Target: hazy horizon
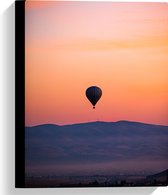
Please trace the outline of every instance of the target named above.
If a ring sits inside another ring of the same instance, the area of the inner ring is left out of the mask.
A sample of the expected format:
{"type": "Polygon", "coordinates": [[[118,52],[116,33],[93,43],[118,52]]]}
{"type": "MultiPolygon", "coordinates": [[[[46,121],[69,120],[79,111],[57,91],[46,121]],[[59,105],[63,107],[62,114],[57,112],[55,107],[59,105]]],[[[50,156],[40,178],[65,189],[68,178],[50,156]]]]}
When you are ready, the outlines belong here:
{"type": "Polygon", "coordinates": [[[57,123],[58,124],[54,123],[47,123],[35,124],[31,126],[24,126],[27,127],[32,127],[44,125],[52,125],[61,126],[76,125],[80,124],[95,123],[100,123],[98,122],[102,123],[100,122],[105,123],[112,123],[123,122],[127,122],[140,123],[150,125],[167,126],[166,127],[168,126],[168,125],[157,124],[151,123],[147,123],[140,121],[123,120],[113,121],[106,121],[97,120],[93,121],[81,121],[80,123],[80,121],[76,123],[59,124],[57,123]]]}

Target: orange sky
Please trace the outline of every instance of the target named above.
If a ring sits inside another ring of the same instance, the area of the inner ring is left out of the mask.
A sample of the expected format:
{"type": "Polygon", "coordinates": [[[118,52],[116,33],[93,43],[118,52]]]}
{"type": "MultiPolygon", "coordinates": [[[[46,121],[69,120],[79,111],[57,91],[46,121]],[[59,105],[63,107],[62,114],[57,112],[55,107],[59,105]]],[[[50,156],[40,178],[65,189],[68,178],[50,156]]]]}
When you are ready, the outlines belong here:
{"type": "Polygon", "coordinates": [[[164,3],[124,3],[102,2],[45,2],[47,1],[36,2],[26,1],[26,61],[25,65],[26,71],[26,82],[25,86],[26,102],[26,126],[48,123],[60,124],[64,124],[84,122],[101,120],[102,121],[111,121],[124,120],[139,121],[148,123],[168,125],[168,21],[168,4],[164,3]],[[91,105],[85,96],[85,92],[86,88],[93,85],[101,87],[103,94],[94,111],[91,105]]]}

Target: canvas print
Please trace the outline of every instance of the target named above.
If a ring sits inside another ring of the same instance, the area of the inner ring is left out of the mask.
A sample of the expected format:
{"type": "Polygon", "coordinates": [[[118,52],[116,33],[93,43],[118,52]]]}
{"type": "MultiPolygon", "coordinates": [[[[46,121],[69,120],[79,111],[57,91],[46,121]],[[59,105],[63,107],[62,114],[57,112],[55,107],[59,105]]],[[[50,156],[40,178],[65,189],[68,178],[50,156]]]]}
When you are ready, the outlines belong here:
{"type": "Polygon", "coordinates": [[[168,76],[168,3],[132,3],[103,2],[71,1],[25,1],[25,8],[25,187],[31,188],[46,187],[107,187],[140,186],[167,186],[168,180],[168,76]]]}

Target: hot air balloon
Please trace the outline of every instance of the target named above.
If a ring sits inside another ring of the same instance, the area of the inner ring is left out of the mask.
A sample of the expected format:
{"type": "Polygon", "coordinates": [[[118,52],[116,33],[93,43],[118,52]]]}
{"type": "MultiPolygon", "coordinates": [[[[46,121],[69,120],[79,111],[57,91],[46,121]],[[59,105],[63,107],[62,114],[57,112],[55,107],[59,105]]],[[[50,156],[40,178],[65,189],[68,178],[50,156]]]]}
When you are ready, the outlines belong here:
{"type": "Polygon", "coordinates": [[[87,88],[86,92],[86,96],[93,106],[93,109],[95,109],[95,106],[97,102],[98,102],[102,95],[102,91],[99,87],[95,86],[90,86],[92,87],[87,88]]]}

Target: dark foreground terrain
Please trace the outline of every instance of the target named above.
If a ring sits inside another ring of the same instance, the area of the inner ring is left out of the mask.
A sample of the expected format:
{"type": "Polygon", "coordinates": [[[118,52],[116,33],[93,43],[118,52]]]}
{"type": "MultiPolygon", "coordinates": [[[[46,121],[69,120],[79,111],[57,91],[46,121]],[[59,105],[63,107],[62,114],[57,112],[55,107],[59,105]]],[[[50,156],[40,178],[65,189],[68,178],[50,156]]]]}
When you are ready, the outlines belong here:
{"type": "Polygon", "coordinates": [[[84,176],[53,176],[33,177],[27,177],[26,180],[26,187],[30,188],[47,187],[119,187],[126,186],[124,187],[137,186],[167,186],[168,184],[168,170],[163,171],[163,172],[148,176],[140,175],[104,175],[84,176]]]}

